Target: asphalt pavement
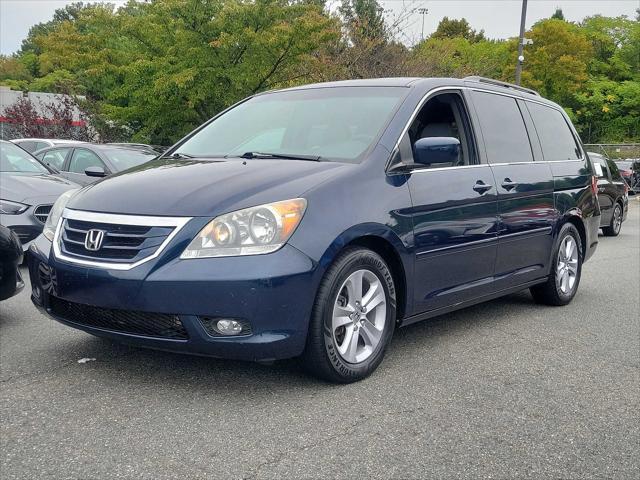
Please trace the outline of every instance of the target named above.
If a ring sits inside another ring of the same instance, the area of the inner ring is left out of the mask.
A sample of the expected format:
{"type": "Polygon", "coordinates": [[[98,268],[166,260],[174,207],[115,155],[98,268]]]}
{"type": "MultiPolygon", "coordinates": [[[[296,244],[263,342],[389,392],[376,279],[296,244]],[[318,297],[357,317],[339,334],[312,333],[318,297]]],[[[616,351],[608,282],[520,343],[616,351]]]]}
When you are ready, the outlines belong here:
{"type": "Polygon", "coordinates": [[[640,203],[636,196],[619,238],[602,237],[594,258],[585,265],[578,295],[568,307],[536,306],[527,291],[398,330],[384,362],[373,376],[357,384],[335,386],[305,376],[295,360],[265,365],[186,356],[122,346],[61,325],[41,315],[30,303],[28,286],[18,297],[0,303],[0,478],[132,479],[199,478],[495,478],[638,479],[640,475],[640,203]]]}

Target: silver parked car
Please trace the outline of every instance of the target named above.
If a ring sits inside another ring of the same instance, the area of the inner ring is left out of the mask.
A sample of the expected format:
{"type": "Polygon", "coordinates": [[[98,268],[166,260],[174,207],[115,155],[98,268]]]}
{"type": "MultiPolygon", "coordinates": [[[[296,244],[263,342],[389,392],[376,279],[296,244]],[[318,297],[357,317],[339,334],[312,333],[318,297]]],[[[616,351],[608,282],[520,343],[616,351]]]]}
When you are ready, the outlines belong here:
{"type": "Polygon", "coordinates": [[[57,170],[61,175],[70,180],[84,186],[94,182],[103,177],[135,167],[147,162],[157,157],[159,153],[133,148],[128,148],[104,144],[79,143],[73,144],[58,145],[34,152],[34,156],[48,167],[57,170]]]}
{"type": "Polygon", "coordinates": [[[7,227],[17,235],[26,251],[30,244],[42,231],[49,212],[53,204],[61,194],[69,190],[80,188],[77,184],[57,175],[30,154],[12,143],[5,141],[0,141],[0,225],[7,227]]]}
{"type": "Polygon", "coordinates": [[[9,140],[13,143],[19,146],[30,153],[32,153],[45,148],[53,146],[58,145],[73,143],[84,143],[76,140],[60,139],[32,138],[20,138],[22,139],[17,139],[9,140]]]}

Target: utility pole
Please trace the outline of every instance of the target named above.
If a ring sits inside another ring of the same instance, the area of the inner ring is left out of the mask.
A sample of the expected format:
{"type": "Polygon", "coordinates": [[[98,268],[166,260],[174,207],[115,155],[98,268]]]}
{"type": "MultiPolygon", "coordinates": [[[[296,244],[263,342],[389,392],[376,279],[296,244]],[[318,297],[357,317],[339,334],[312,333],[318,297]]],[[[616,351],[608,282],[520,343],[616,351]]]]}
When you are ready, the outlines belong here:
{"type": "Polygon", "coordinates": [[[428,9],[426,8],[419,8],[418,7],[417,12],[422,15],[422,20],[421,37],[421,41],[425,40],[424,39],[424,19],[428,12],[428,9]]]}
{"type": "Polygon", "coordinates": [[[520,85],[521,81],[522,65],[524,61],[523,51],[525,39],[524,38],[526,18],[527,4],[527,0],[522,0],[522,4],[521,19],[519,36],[518,51],[518,55],[515,76],[515,84],[520,85]]]}

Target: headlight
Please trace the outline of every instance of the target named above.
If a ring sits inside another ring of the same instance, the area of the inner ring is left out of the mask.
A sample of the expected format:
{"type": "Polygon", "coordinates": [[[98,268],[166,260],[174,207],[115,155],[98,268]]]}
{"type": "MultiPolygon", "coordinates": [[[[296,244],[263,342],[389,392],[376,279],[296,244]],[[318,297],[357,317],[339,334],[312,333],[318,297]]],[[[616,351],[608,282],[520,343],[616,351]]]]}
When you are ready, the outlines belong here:
{"type": "Polygon", "coordinates": [[[64,209],[69,201],[80,189],[75,189],[64,192],[55,202],[47,218],[43,231],[44,236],[51,241],[53,241],[57,225],[64,209]]]}
{"type": "Polygon", "coordinates": [[[276,251],[285,244],[301,221],[306,207],[306,199],[292,199],[258,206],[240,210],[217,217],[205,226],[188,246],[181,256],[182,259],[265,254],[276,251]]]}
{"type": "Polygon", "coordinates": [[[0,214],[16,215],[24,212],[29,206],[21,203],[13,202],[8,200],[0,199],[0,214]]]}

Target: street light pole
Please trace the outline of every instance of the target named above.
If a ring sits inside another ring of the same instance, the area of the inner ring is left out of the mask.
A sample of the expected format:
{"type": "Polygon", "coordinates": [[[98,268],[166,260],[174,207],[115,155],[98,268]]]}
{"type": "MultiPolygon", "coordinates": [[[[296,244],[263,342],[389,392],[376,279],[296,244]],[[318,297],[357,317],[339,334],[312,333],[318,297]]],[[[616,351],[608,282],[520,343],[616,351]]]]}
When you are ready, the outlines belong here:
{"type": "Polygon", "coordinates": [[[523,51],[524,45],[524,38],[526,17],[527,5],[527,0],[522,0],[522,4],[521,19],[519,36],[518,51],[518,56],[515,75],[515,84],[520,85],[521,81],[522,65],[524,61],[523,51]]]}
{"type": "Polygon", "coordinates": [[[425,16],[428,12],[428,9],[426,8],[419,8],[418,7],[417,12],[422,15],[422,20],[421,37],[421,41],[425,40],[424,39],[424,22],[425,16]]]}

